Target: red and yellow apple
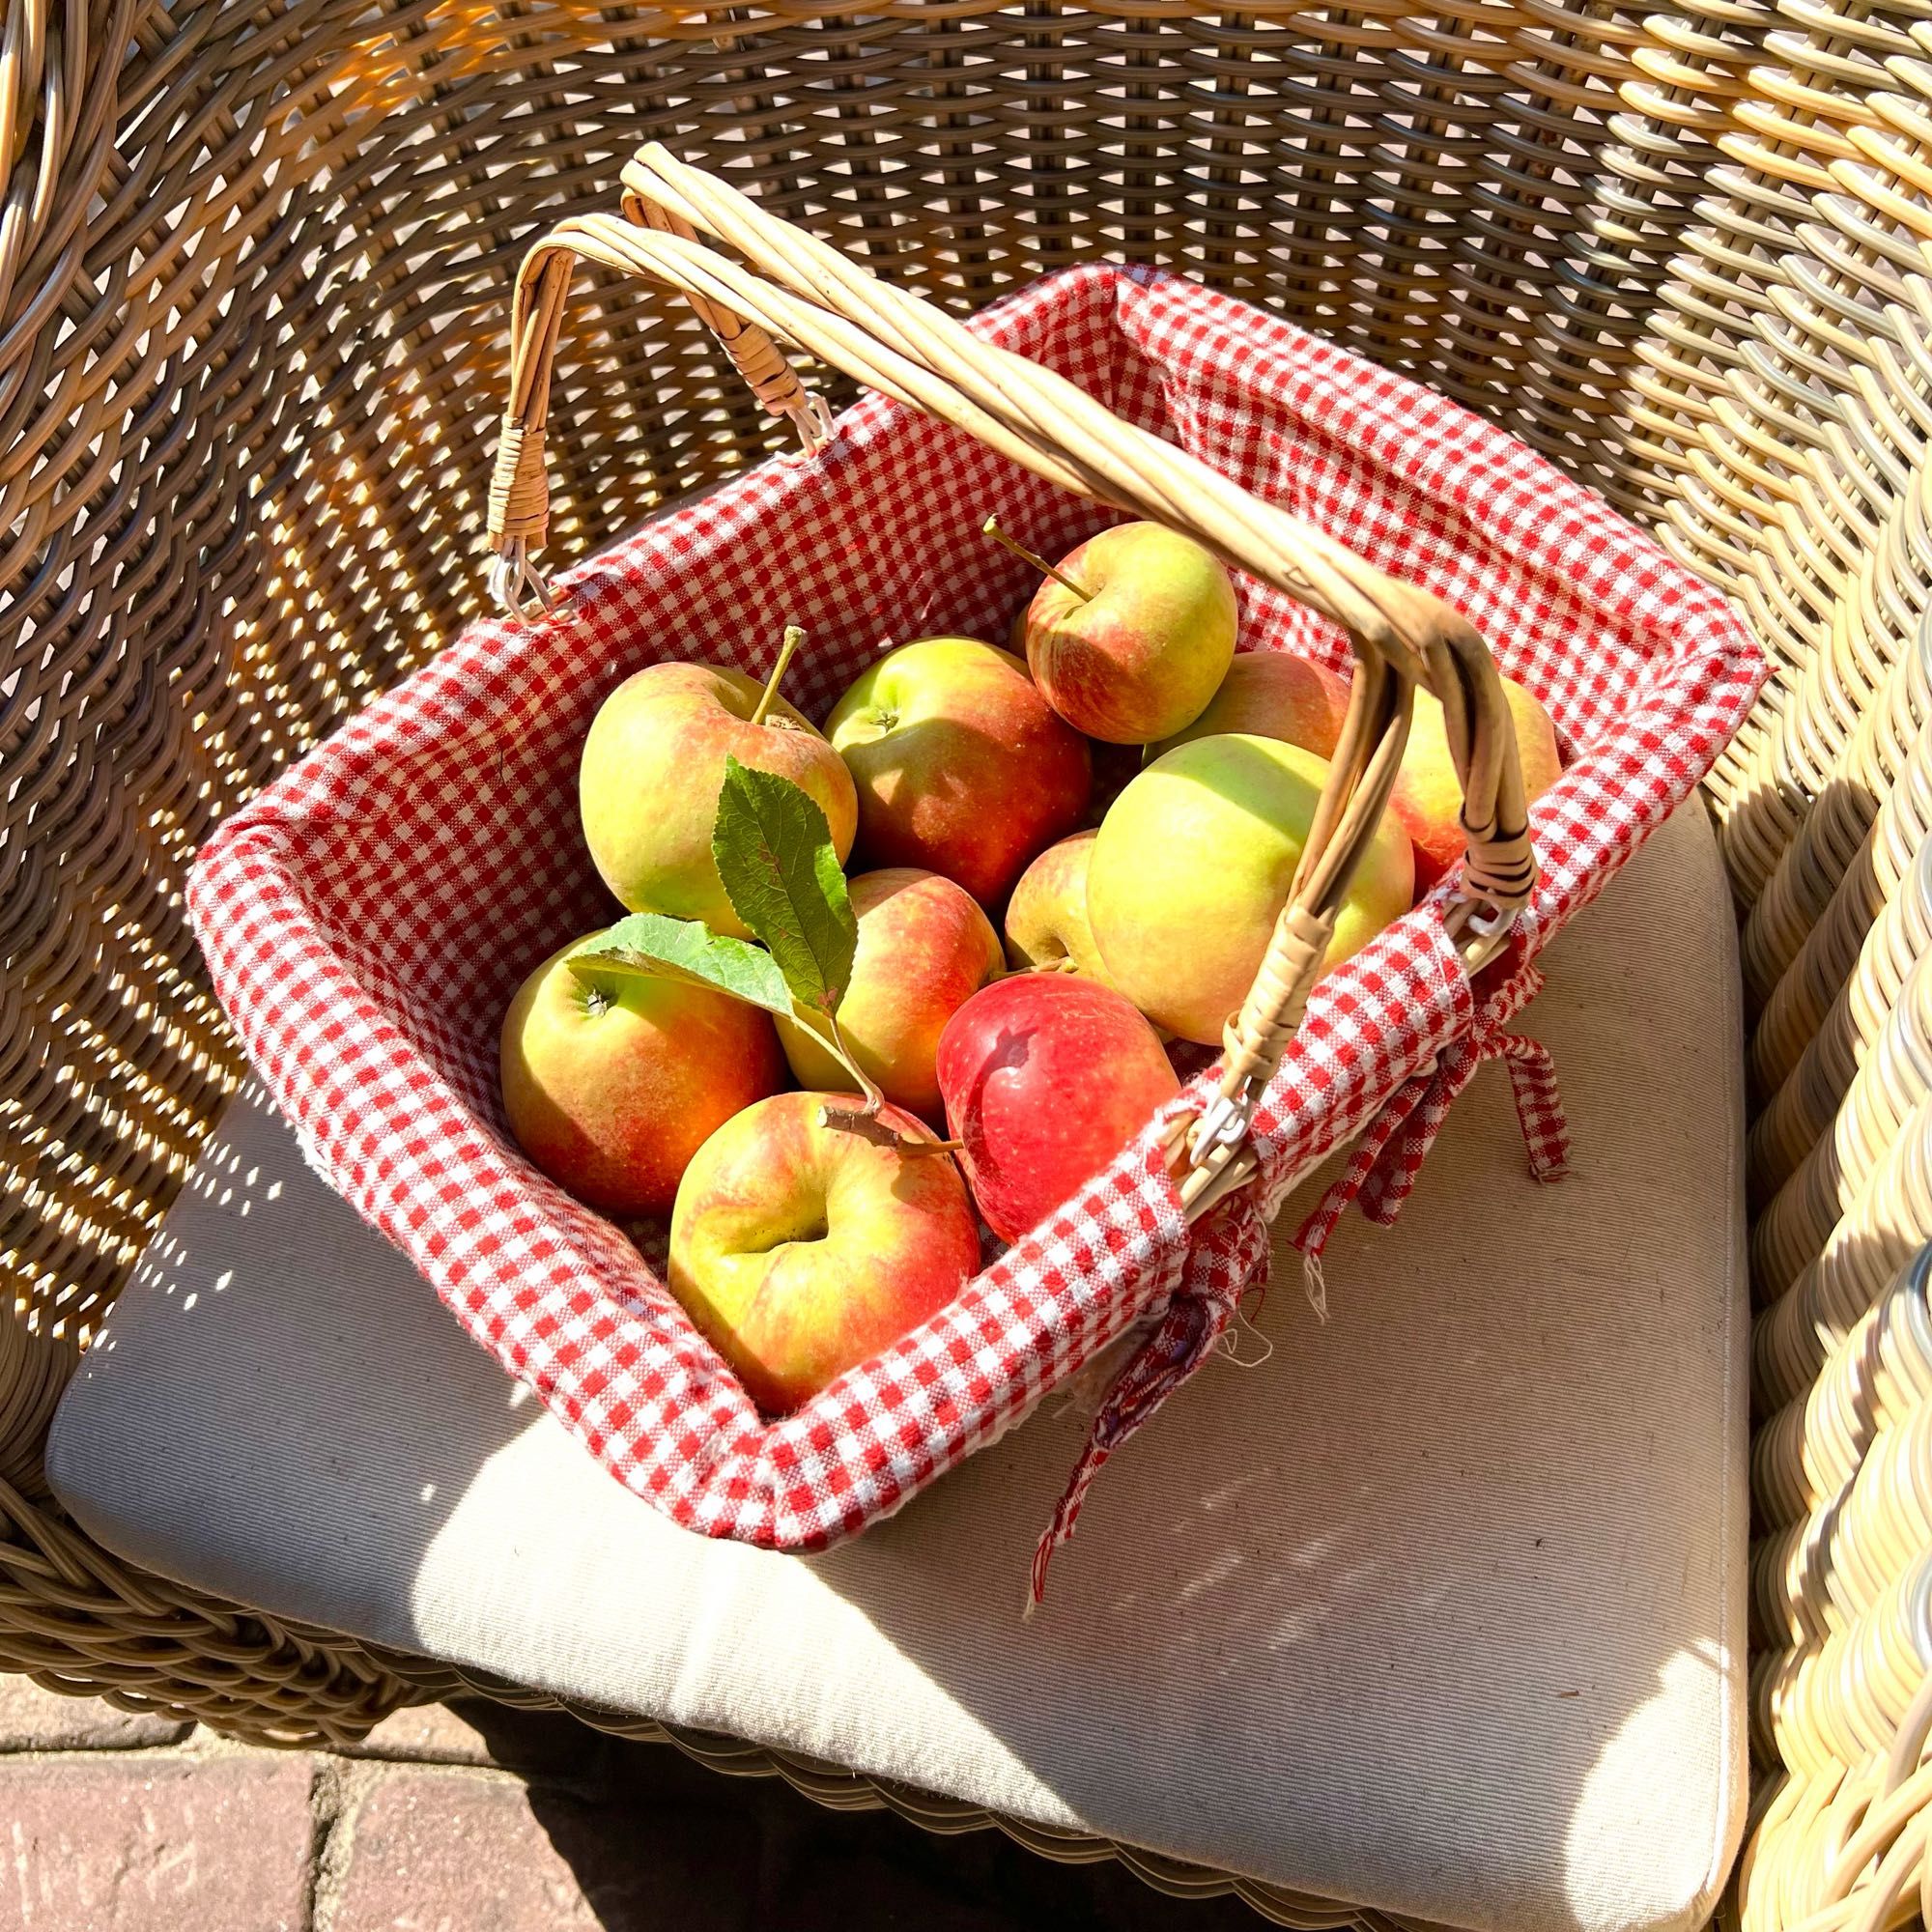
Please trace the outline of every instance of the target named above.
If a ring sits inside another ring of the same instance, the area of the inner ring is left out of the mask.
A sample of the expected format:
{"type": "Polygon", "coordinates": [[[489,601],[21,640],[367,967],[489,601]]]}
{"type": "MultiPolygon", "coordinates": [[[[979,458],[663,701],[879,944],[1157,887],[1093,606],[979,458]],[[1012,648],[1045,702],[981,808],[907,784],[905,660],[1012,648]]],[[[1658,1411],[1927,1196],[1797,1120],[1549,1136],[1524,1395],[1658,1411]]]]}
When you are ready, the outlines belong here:
{"type": "MultiPolygon", "coordinates": [[[[1467,844],[1461,818],[1463,795],[1447,741],[1446,724],[1441,705],[1432,693],[1417,689],[1409,735],[1389,810],[1413,842],[1418,893],[1427,891],[1459,865],[1467,844]]],[[[1539,700],[1520,683],[1504,676],[1501,688],[1515,726],[1526,800],[1533,801],[1555,782],[1563,770],[1553,724],[1539,700]]]]}
{"type": "Polygon", "coordinates": [[[1347,710],[1350,689],[1347,680],[1314,662],[1286,651],[1264,650],[1238,653],[1206,709],[1185,729],[1151,748],[1150,761],[1177,745],[1208,736],[1242,733],[1276,739],[1298,746],[1325,761],[1333,756],[1347,710]]]}
{"type": "Polygon", "coordinates": [[[1009,903],[1005,923],[1007,956],[1015,970],[1046,968],[1073,972],[1103,984],[1109,984],[1087,913],[1087,874],[1097,831],[1089,829],[1059,841],[1034,860],[1015,887],[1009,903]]]}
{"type": "Polygon", "coordinates": [[[1178,1092],[1178,1079],[1150,1023],[1121,994],[1072,974],[1028,974],[1009,977],[977,994],[957,1011],[942,1036],[937,1065],[951,1133],[964,1144],[960,1155],[982,1216],[1002,1239],[1016,1240],[1109,1164],[1147,1123],[1154,1108],[1178,1092]]]}
{"type": "Polygon", "coordinates": [[[712,857],[712,835],[728,754],[750,767],[781,775],[808,791],[823,810],[841,864],[851,849],[857,823],[857,802],[846,765],[816,729],[785,701],[775,697],[760,724],[751,722],[763,693],[756,681],[727,667],[666,662],[639,671],[616,688],[600,706],[585,742],[580,772],[580,805],[586,844],[604,881],[625,908],[702,921],[716,932],[749,938],[724,891],[712,857]]]}
{"type": "MultiPolygon", "coordinates": [[[[1325,762],[1295,746],[1253,734],[1226,734],[1181,744],[1148,766],[1122,794],[1099,830],[1089,866],[1087,904],[1094,938],[1111,980],[1144,1014],[1182,1038],[1213,1046],[1247,994],[1293,883],[1326,774],[1325,762]]],[[[1352,954],[1412,903],[1413,863],[1406,836],[1384,815],[1346,895],[1327,958],[1329,968],[1352,954]]]]}
{"type": "MultiPolygon", "coordinates": [[[[857,918],[858,941],[851,976],[837,1014],[841,1037],[858,1064],[893,1103],[936,1123],[943,1115],[934,1064],[940,1035],[954,1011],[1004,969],[1000,941],[980,906],[962,887],[937,873],[911,868],[888,868],[859,875],[849,882],[849,898],[857,918]]],[[[779,1034],[794,1076],[805,1088],[831,1091],[853,1088],[851,1077],[804,1022],[780,1020],[779,1034]]]]}
{"type": "Polygon", "coordinates": [[[890,1107],[870,1123],[855,1113],[850,1095],[794,1092],[763,1100],[728,1121],[706,1140],[685,1173],[671,1219],[668,1282],[675,1294],[766,1414],[783,1415],[948,1305],[979,1268],[979,1238],[972,1207],[953,1162],[943,1151],[908,1149],[895,1137],[931,1141],[915,1119],[890,1107]]]}
{"type": "Polygon", "coordinates": [[[601,943],[601,933],[563,947],[526,980],[506,1011],[498,1046],[505,1114],[518,1144],[545,1174],[586,1204],[623,1216],[668,1214],[687,1164],[710,1134],[739,1111],[777,1092],[784,1083],[784,1064],[772,1021],[763,1011],[705,987],[628,971],[593,971],[587,980],[567,962],[601,943]]]}
{"type": "Polygon", "coordinates": [[[1232,582],[1220,562],[1198,542],[1161,526],[1144,522],[1114,526],[1078,546],[1041,583],[1025,614],[1026,659],[1035,680],[1060,716],[1088,736],[1112,743],[1145,744],[1179,732],[1202,712],[1223,680],[1235,652],[1238,610],[1232,582]]]}
{"type": "Polygon", "coordinates": [[[1056,714],[1015,658],[995,646],[971,639],[938,638],[903,644],[867,668],[839,700],[827,722],[827,736],[846,763],[857,787],[861,857],[867,867],[917,867],[952,877],[985,906],[1000,902],[1033,855],[1081,823],[1092,781],[1087,743],[1056,714]]]}

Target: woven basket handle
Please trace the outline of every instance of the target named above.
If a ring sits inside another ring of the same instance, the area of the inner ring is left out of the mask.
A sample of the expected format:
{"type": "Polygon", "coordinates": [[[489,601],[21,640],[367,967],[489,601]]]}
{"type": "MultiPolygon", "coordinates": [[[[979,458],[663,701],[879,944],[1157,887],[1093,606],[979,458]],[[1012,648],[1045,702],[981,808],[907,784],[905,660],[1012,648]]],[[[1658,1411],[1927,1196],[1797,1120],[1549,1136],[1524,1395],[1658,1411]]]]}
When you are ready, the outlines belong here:
{"type": "Polygon", "coordinates": [[[512,611],[549,596],[529,558],[545,533],[548,498],[543,444],[552,364],[571,275],[579,257],[682,291],[768,408],[796,421],[810,447],[827,432],[822,404],[805,390],[778,345],[791,344],[918,411],[962,428],[994,450],[1065,489],[1191,535],[1224,559],[1339,623],[1358,659],[1345,724],[1295,878],[1253,988],[1226,1029],[1226,1064],[1217,1097],[1198,1119],[1178,1124],[1171,1148],[1188,1212],[1197,1215],[1255,1170],[1246,1135],[1252,1113],[1299,1022],[1350,879],[1390,798],[1407,734],[1417,682],[1442,701],[1449,748],[1463,789],[1468,849],[1449,927],[1471,970],[1493,953],[1537,877],[1514,730],[1494,664],[1475,629],[1439,598],[1390,577],[1310,526],[1252,496],[1189,453],[1122,420],[1059,374],[980,339],[932,305],[895,287],[653,143],[624,168],[624,218],[596,214],[565,218],[527,252],[515,284],[511,393],[489,500],[494,589],[512,611]],[[702,245],[699,233],[727,243],[742,264],[702,245]]]}

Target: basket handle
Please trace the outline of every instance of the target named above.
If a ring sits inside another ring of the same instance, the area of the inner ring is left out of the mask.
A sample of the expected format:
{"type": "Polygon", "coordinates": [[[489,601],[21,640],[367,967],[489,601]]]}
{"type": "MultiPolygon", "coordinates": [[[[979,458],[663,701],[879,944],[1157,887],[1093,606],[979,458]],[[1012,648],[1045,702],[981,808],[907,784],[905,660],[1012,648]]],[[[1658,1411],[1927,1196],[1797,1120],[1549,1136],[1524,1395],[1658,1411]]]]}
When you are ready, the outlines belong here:
{"type": "Polygon", "coordinates": [[[954,320],[651,143],[624,168],[624,218],[593,213],[564,218],[526,254],[513,301],[511,393],[489,497],[494,589],[513,612],[549,598],[529,555],[546,531],[548,494],[543,443],[553,359],[577,258],[682,291],[767,408],[794,420],[810,449],[827,433],[823,403],[804,389],[779,345],[800,348],[915,410],[960,427],[990,447],[1065,489],[1189,534],[1224,559],[1339,623],[1358,659],[1345,723],[1290,895],[1249,995],[1227,1025],[1225,1068],[1216,1097],[1198,1119],[1177,1122],[1169,1146],[1186,1210],[1194,1217],[1255,1172],[1247,1124],[1303,1014],[1350,881],[1390,798],[1407,736],[1417,682],[1442,701],[1448,744],[1463,788],[1467,853],[1447,925],[1471,972],[1494,954],[1537,878],[1514,728],[1494,664],[1475,629],[1440,598],[1383,573],[1316,528],[1248,493],[1189,453],[1122,420],[1059,374],[977,337],[954,320]],[[733,247],[742,264],[701,244],[700,232],[733,247]]]}

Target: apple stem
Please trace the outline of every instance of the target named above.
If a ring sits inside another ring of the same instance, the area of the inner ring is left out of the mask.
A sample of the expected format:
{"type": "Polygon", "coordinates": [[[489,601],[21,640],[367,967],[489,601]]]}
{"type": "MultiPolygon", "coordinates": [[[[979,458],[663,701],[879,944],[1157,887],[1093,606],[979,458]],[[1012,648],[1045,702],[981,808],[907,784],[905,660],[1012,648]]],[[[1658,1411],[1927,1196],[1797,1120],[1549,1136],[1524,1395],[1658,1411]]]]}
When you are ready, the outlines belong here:
{"type": "Polygon", "coordinates": [[[854,1059],[840,1030],[835,1012],[828,1012],[829,1043],[835,1055],[862,1088],[862,1104],[857,1112],[835,1115],[830,1108],[820,1108],[820,1124],[830,1126],[838,1120],[866,1122],[867,1127],[881,1127],[903,1151],[955,1153],[964,1148],[964,1142],[956,1140],[928,1141],[904,1135],[877,1120],[886,1098],[881,1089],[867,1075],[854,1059]]]}
{"type": "Polygon", "coordinates": [[[982,532],[1043,574],[1057,582],[1083,602],[1092,600],[1092,593],[1059,568],[1049,563],[1037,554],[1015,541],[1001,529],[996,517],[989,516],[982,527],[982,532]]]}
{"type": "Polygon", "coordinates": [[[931,1140],[905,1134],[861,1108],[841,1108],[822,1105],[818,1112],[819,1124],[857,1134],[875,1145],[890,1146],[906,1154],[952,1154],[962,1150],[965,1143],[955,1140],[931,1140]]]}
{"type": "Polygon", "coordinates": [[[804,639],[804,632],[794,624],[784,629],[781,649],[756,707],[750,720],[753,725],[762,724],[770,708],[778,696],[779,687],[791,657],[804,639]]]}
{"type": "Polygon", "coordinates": [[[858,1084],[863,1096],[863,1112],[868,1118],[876,1117],[884,1103],[885,1097],[883,1092],[859,1065],[846,1041],[838,1021],[836,1011],[830,1011],[825,1014],[833,1052],[858,1084]]]}

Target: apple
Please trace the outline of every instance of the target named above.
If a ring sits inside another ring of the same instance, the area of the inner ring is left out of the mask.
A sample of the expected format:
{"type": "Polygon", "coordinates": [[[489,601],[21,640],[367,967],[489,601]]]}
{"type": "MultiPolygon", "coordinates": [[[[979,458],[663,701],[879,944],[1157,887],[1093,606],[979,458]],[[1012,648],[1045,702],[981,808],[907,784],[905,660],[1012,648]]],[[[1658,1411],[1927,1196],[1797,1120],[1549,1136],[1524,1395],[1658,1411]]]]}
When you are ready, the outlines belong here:
{"type": "Polygon", "coordinates": [[[498,1044],[504,1109],[515,1140],[545,1174],[586,1204],[625,1217],[668,1214],[688,1162],[717,1126],[784,1085],[784,1063],[772,1022],[763,1011],[705,987],[627,971],[595,972],[587,982],[568,961],[602,942],[595,933],[560,949],[525,980],[506,1011],[498,1044]]]}
{"type": "MultiPolygon", "coordinates": [[[[857,919],[858,942],[850,981],[838,1009],[838,1028],[848,1050],[892,1103],[936,1123],[943,1114],[933,1063],[940,1035],[953,1011],[1005,969],[999,939],[980,906],[960,885],[937,873],[912,868],[887,868],[859,875],[849,882],[849,896],[857,919]]],[[[795,1078],[808,1089],[849,1090],[852,1078],[807,1026],[781,1019],[779,1035],[795,1078]]]]}
{"type": "Polygon", "coordinates": [[[1230,576],[1213,554],[1187,536],[1151,523],[1130,523],[1105,529],[1076,548],[1039,586],[1025,615],[1026,658],[1035,680],[1059,715],[1090,738],[1136,745],[1165,738],[1186,726],[1207,706],[1225,676],[1235,653],[1238,608],[1230,576]]]}
{"type": "Polygon", "coordinates": [[[1151,748],[1150,760],[1181,743],[1208,736],[1246,733],[1292,743],[1324,760],[1333,758],[1349,702],[1350,687],[1345,679],[1314,662],[1286,651],[1264,650],[1240,653],[1235,658],[1221,685],[1199,717],[1179,733],[1151,748]]]}
{"type": "MultiPolygon", "coordinates": [[[[1410,731],[1390,805],[1391,813],[1409,836],[1414,849],[1418,892],[1425,892],[1458,867],[1467,844],[1461,818],[1463,795],[1447,742],[1446,724],[1440,701],[1418,688],[1410,731]]],[[[1553,724],[1540,701],[1522,685],[1505,676],[1500,682],[1515,728],[1526,800],[1533,801],[1550,787],[1561,774],[1562,764],[1553,724]]]]}
{"type": "Polygon", "coordinates": [[[1072,974],[1015,975],[980,991],[952,1016],[940,1039],[938,1069],[951,1133],[964,1144],[960,1157],[985,1223],[1004,1239],[1015,1241],[1101,1170],[1145,1127],[1154,1108],[1177,1093],[1179,1083],[1151,1024],[1120,993],[1072,974]]]}
{"type": "Polygon", "coordinates": [[[846,763],[857,787],[861,856],[867,867],[917,867],[952,877],[984,906],[999,903],[1033,855],[1081,823],[1092,783],[1087,743],[1056,715],[1016,658],[992,644],[964,638],[935,638],[901,645],[868,668],[842,696],[827,721],[827,736],[846,763]]]}
{"type": "MultiPolygon", "coordinates": [[[[1215,1046],[1252,983],[1293,882],[1327,771],[1325,762],[1298,747],[1254,734],[1225,734],[1179,745],[1149,765],[1122,794],[1099,830],[1089,865],[1088,912],[1099,952],[1113,982],[1147,1016],[1182,1038],[1215,1046]]],[[[1329,968],[1352,954],[1412,903],[1413,863],[1406,836],[1385,815],[1369,843],[1340,912],[1326,963],[1329,968]]]]}
{"type": "Polygon", "coordinates": [[[687,1169],[671,1215],[668,1286],[764,1412],[781,1416],[947,1306],[977,1271],[980,1253],[974,1210],[952,1161],[913,1118],[889,1106],[867,1122],[848,1095],[793,1092],[764,1099],[729,1120],[707,1139],[687,1169]],[[907,1148],[895,1136],[929,1146],[907,1148]]]}
{"type": "Polygon", "coordinates": [[[1049,968],[1075,972],[1101,984],[1110,984],[1093,934],[1086,904],[1088,869],[1097,831],[1089,829],[1059,841],[1036,858],[1010,895],[1005,922],[1007,955],[1015,970],[1049,968]]]}
{"type": "Polygon", "coordinates": [[[666,663],[648,667],[624,681],[602,702],[583,746],[579,785],[582,826],[591,857],[609,889],[626,908],[702,921],[715,931],[743,938],[751,936],[731,906],[712,860],[711,839],[728,754],[747,766],[779,774],[804,788],[823,810],[841,864],[851,850],[857,824],[857,803],[850,775],[840,757],[808,721],[781,698],[773,698],[761,722],[753,722],[765,692],[754,680],[732,668],[706,664],[666,663]]]}

